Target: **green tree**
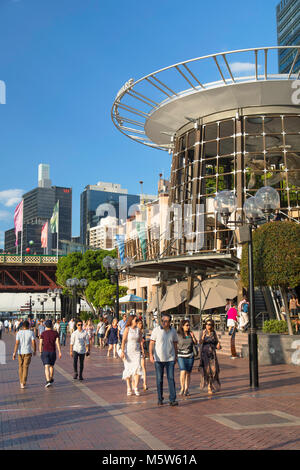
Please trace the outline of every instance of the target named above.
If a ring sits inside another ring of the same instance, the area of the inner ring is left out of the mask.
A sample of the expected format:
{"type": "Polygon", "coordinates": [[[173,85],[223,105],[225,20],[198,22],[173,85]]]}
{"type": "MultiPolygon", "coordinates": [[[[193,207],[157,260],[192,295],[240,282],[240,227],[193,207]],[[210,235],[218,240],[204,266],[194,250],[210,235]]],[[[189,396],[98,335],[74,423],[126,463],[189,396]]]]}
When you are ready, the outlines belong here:
{"type": "MultiPolygon", "coordinates": [[[[90,301],[96,309],[107,306],[113,306],[115,302],[116,298],[116,284],[111,284],[108,279],[104,279],[96,281],[91,281],[86,290],[86,294],[88,301],[90,301]]],[[[121,297],[127,293],[127,287],[119,286],[119,296],[121,297]]]]}
{"type": "MultiPolygon", "coordinates": [[[[86,289],[78,289],[77,294],[86,301],[94,313],[96,313],[96,309],[101,306],[96,299],[98,298],[97,294],[97,288],[101,286],[96,283],[104,279],[110,286],[110,275],[104,267],[103,262],[104,257],[109,256],[114,257],[118,256],[116,250],[106,251],[108,250],[99,250],[95,251],[89,250],[84,254],[75,252],[71,253],[64,257],[60,258],[57,265],[56,278],[57,283],[64,288],[64,293],[67,294],[72,295],[72,290],[68,289],[66,283],[67,279],[72,278],[82,279],[83,278],[87,279],[88,285],[86,289]]],[[[109,302],[107,305],[111,305],[109,302]]]]}
{"type": "MultiPolygon", "coordinates": [[[[253,232],[253,254],[254,276],[254,282],[256,286],[279,286],[281,290],[282,295],[287,316],[287,321],[289,334],[293,334],[289,313],[287,295],[288,288],[293,288],[300,284],[300,225],[293,222],[276,222],[266,223],[253,232]]],[[[241,263],[241,274],[243,285],[248,288],[248,247],[244,244],[241,263]]]]}

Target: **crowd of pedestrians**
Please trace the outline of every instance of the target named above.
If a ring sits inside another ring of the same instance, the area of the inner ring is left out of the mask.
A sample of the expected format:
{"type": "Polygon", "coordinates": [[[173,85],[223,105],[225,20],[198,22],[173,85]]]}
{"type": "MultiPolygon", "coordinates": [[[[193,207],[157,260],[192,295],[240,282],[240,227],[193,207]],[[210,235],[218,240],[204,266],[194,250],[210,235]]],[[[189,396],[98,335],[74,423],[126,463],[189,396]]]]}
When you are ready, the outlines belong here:
{"type": "Polygon", "coordinates": [[[0,322],[0,331],[4,330],[8,333],[16,333],[16,339],[13,354],[13,361],[18,356],[20,388],[26,387],[29,368],[32,358],[38,351],[44,368],[45,378],[45,388],[51,387],[54,382],[54,371],[57,357],[62,358],[62,348],[66,347],[68,335],[69,339],[69,354],[72,359],[73,379],[83,380],[84,360],[90,355],[95,335],[97,347],[101,349],[108,347],[107,358],[112,351],[112,358],[120,357],[123,362],[123,371],[122,378],[126,383],[128,396],[133,395],[140,396],[139,386],[142,378],[144,392],[148,390],[147,382],[146,355],[148,350],[150,363],[154,364],[158,402],[159,406],[163,405],[164,401],[163,383],[164,371],[166,371],[169,393],[169,402],[171,406],[177,406],[175,378],[175,366],[177,362],[180,372],[180,388],[179,395],[188,397],[192,370],[200,348],[200,388],[207,387],[209,395],[220,389],[219,368],[216,352],[221,347],[214,328],[214,324],[212,320],[207,321],[202,336],[198,342],[191,329],[189,320],[182,320],[177,331],[171,324],[171,315],[163,314],[160,325],[158,321],[152,331],[148,348],[145,333],[143,318],[133,314],[128,315],[124,314],[119,322],[116,318],[105,316],[100,318],[96,326],[91,319],[86,322],[72,318],[69,322],[64,318],[60,320],[42,319],[35,321],[29,317],[25,320],[20,320],[0,322]]]}
{"type": "MultiPolygon", "coordinates": [[[[110,315],[102,315],[96,324],[90,319],[86,321],[72,319],[68,322],[64,317],[61,321],[48,319],[35,321],[28,317],[26,320],[6,320],[0,323],[0,340],[3,332],[17,334],[13,354],[13,361],[18,357],[20,387],[25,389],[32,356],[39,351],[45,372],[45,388],[51,387],[54,382],[54,370],[57,357],[61,358],[63,349],[69,343],[69,354],[72,359],[73,376],[74,380],[84,380],[83,375],[85,359],[90,356],[93,345],[98,348],[107,350],[106,358],[121,359],[123,363],[123,371],[122,378],[127,387],[127,396],[135,395],[140,397],[140,382],[144,391],[148,391],[147,378],[146,357],[154,365],[156,384],[157,402],[159,406],[164,405],[164,372],[166,372],[170,406],[178,406],[175,379],[175,368],[177,363],[180,371],[178,392],[179,396],[190,397],[191,372],[195,366],[195,359],[199,358],[198,379],[202,390],[206,389],[209,395],[219,391],[221,386],[220,377],[220,370],[217,353],[221,346],[212,317],[207,319],[199,339],[195,337],[188,319],[181,320],[177,331],[171,324],[171,316],[165,312],[160,319],[156,319],[149,339],[146,338],[143,318],[133,314],[123,314],[120,320],[110,315]]],[[[249,324],[249,303],[246,297],[238,304],[228,298],[225,309],[228,333],[231,337],[231,358],[237,357],[234,338],[237,331],[247,331],[249,324]]],[[[290,296],[290,312],[296,311],[300,306],[297,298],[290,296]]]]}

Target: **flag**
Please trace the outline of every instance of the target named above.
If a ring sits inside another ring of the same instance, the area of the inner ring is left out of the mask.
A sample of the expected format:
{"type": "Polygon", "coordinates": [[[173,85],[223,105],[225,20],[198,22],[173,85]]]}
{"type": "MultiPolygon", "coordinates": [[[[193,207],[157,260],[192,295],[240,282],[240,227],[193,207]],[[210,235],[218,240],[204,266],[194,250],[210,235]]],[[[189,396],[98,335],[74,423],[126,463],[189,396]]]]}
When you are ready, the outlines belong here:
{"type": "Polygon", "coordinates": [[[41,232],[41,247],[43,248],[47,248],[48,244],[48,220],[43,226],[41,232]]]}
{"type": "Polygon", "coordinates": [[[23,231],[23,199],[17,206],[14,213],[14,221],[16,240],[15,244],[17,247],[18,243],[18,232],[23,231]]]}
{"type": "Polygon", "coordinates": [[[58,200],[54,207],[52,216],[50,220],[50,227],[51,233],[58,233],[58,227],[59,209],[59,202],[58,200]]]}
{"type": "Polygon", "coordinates": [[[147,236],[146,232],[145,223],[143,222],[136,222],[136,228],[142,251],[142,254],[145,261],[147,258],[147,236]]]}
{"type": "Polygon", "coordinates": [[[125,236],[123,235],[115,235],[115,238],[117,243],[121,264],[125,263],[124,262],[125,247],[124,242],[125,236]]]}

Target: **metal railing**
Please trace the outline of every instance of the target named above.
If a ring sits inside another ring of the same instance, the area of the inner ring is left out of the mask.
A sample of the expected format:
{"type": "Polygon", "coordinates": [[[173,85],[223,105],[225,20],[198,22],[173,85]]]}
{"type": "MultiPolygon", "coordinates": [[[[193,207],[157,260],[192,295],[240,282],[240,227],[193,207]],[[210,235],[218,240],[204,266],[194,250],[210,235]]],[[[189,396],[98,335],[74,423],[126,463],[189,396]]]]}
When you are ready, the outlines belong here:
{"type": "Polygon", "coordinates": [[[252,48],[218,53],[199,57],[178,63],[155,71],[135,81],[131,78],[121,89],[114,100],[111,112],[111,117],[114,124],[119,131],[135,141],[148,146],[162,150],[169,151],[173,149],[174,132],[161,132],[169,137],[169,143],[160,145],[153,142],[146,134],[145,125],[153,112],[168,103],[189,94],[201,92],[209,89],[241,83],[254,82],[272,80],[294,80],[300,78],[300,70],[294,70],[300,50],[300,46],[274,46],[270,47],[252,48]],[[294,58],[288,74],[274,73],[273,66],[270,56],[271,51],[290,50],[295,50],[294,58]],[[235,63],[242,63],[246,53],[247,63],[253,71],[252,75],[242,76],[237,76],[238,71],[230,59],[235,58],[235,63]],[[218,75],[219,79],[213,82],[203,83],[206,78],[204,72],[208,76],[218,75]],[[190,88],[184,88],[181,80],[190,88]],[[191,70],[200,64],[197,70],[191,70]]]}
{"type": "Polygon", "coordinates": [[[0,254],[0,264],[57,264],[57,260],[65,256],[66,255],[59,255],[58,257],[55,255],[28,255],[6,254],[0,254]]]}

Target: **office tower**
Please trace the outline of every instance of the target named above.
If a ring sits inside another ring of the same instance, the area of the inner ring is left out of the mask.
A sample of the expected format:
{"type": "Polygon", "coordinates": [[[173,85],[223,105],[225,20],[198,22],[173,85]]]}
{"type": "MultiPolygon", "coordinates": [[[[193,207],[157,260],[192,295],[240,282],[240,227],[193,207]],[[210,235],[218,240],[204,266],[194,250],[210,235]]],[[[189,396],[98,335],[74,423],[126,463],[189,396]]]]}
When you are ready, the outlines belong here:
{"type": "MultiPolygon", "coordinates": [[[[276,6],[277,26],[277,37],[279,46],[291,46],[300,45],[300,0],[283,0],[276,6]]],[[[296,50],[283,49],[278,51],[279,59],[279,73],[289,73],[293,65],[293,73],[298,72],[300,67],[300,54],[297,56],[296,50]]]]}
{"type": "Polygon", "coordinates": [[[80,217],[80,235],[82,244],[89,244],[89,230],[93,227],[95,227],[100,224],[101,219],[110,216],[124,222],[129,215],[137,209],[140,202],[140,195],[129,195],[127,189],[123,189],[119,184],[99,182],[95,185],[88,185],[81,194],[80,207],[81,212],[80,217]]]}
{"type": "MultiPolygon", "coordinates": [[[[48,187],[44,186],[40,186],[29,191],[23,195],[24,206],[23,207],[23,254],[26,254],[26,250],[29,246],[31,240],[35,243],[30,245],[31,249],[31,253],[43,254],[44,250],[41,246],[41,230],[44,223],[50,220],[55,205],[59,200],[59,240],[71,240],[72,234],[72,188],[54,186],[48,187]]],[[[14,228],[5,232],[5,251],[16,252],[14,230],[14,228]]],[[[49,180],[49,165],[40,164],[39,167],[39,185],[42,180],[44,185],[49,180]]],[[[57,240],[57,233],[53,234],[49,233],[48,246],[48,253],[52,254],[56,252],[57,240]]],[[[18,242],[18,251],[21,246],[21,241],[18,242]]],[[[61,249],[61,244],[59,241],[59,249],[61,249]]],[[[21,237],[21,231],[18,236],[21,237]]]]}
{"type": "Polygon", "coordinates": [[[39,164],[38,169],[38,187],[46,188],[50,188],[51,187],[50,172],[50,165],[48,164],[39,164]]]}

